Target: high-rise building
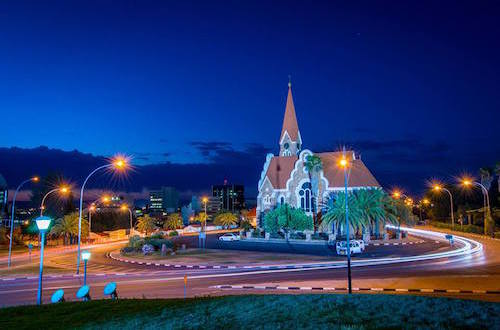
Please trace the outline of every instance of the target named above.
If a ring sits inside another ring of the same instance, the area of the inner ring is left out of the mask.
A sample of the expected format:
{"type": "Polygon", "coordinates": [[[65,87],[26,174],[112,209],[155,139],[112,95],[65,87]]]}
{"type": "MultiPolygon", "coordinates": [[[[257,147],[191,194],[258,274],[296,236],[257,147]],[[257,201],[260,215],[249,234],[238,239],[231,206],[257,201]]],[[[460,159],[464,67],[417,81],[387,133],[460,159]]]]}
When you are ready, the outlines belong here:
{"type": "Polygon", "coordinates": [[[212,186],[212,196],[218,198],[220,205],[220,209],[232,212],[240,211],[240,210],[245,208],[244,190],[244,186],[242,185],[228,184],[226,180],[223,185],[216,185],[212,186]]]}
{"type": "Polygon", "coordinates": [[[156,212],[170,212],[168,213],[176,212],[179,204],[179,195],[177,191],[174,187],[162,187],[158,190],[154,190],[150,191],[150,205],[149,207],[151,211],[156,212]]]}

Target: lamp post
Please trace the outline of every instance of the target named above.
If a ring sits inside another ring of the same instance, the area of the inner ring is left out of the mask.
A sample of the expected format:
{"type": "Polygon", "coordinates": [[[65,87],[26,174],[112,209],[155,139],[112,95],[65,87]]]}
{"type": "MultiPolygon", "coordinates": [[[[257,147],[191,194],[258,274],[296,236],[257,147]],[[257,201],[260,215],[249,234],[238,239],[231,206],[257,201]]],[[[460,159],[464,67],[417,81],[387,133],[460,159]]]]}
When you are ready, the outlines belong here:
{"type": "Polygon", "coordinates": [[[462,184],[467,187],[474,185],[478,186],[480,187],[483,194],[484,202],[484,214],[485,212],[484,218],[485,216],[484,223],[484,230],[486,235],[486,224],[487,218],[490,212],[490,208],[489,195],[488,191],[484,185],[467,178],[462,180],[462,184]]]}
{"type": "Polygon", "coordinates": [[[83,285],[86,285],[87,271],[87,263],[90,258],[91,254],[90,251],[82,251],[81,256],[84,262],[84,276],[83,285]]]}
{"type": "Polygon", "coordinates": [[[105,169],[109,169],[113,168],[117,170],[125,170],[128,166],[128,161],[124,158],[119,156],[112,159],[111,163],[103,165],[95,169],[87,176],[82,185],[80,192],[79,212],[78,231],[78,238],[77,257],[77,261],[76,274],[79,274],[80,260],[81,255],[80,251],[81,247],[81,226],[83,206],[83,195],[85,186],[90,177],[94,174],[100,170],[105,169]]]}
{"type": "Polygon", "coordinates": [[[38,182],[39,178],[35,176],[20,183],[16,189],[13,199],[11,210],[11,214],[10,233],[9,245],[8,264],[8,268],[10,268],[11,262],[12,238],[13,238],[14,219],[15,215],[15,203],[17,195],[21,187],[25,184],[31,181],[34,182],[38,182]]]}
{"type": "Polygon", "coordinates": [[[130,232],[129,236],[132,236],[133,226],[133,218],[131,209],[129,208],[127,204],[122,204],[120,207],[121,210],[123,211],[128,210],[130,218],[130,232]]]}
{"type": "Polygon", "coordinates": [[[43,216],[43,211],[45,207],[44,204],[47,197],[51,194],[55,192],[59,191],[64,194],[68,193],[69,192],[69,188],[65,186],[60,186],[62,187],[55,188],[47,192],[43,197],[41,202],[40,211],[40,216],[43,216]]]}
{"type": "Polygon", "coordinates": [[[44,246],[45,234],[49,226],[50,226],[51,220],[49,217],[43,216],[39,216],[41,217],[36,218],[36,224],[41,234],[41,242],[40,259],[39,278],[37,298],[37,304],[41,306],[42,300],[42,286],[43,268],[44,246]]]}
{"type": "Polygon", "coordinates": [[[91,215],[93,210],[94,212],[96,208],[93,202],[89,207],[88,210],[89,226],[88,231],[89,229],[89,235],[90,237],[91,229],[91,215]]]}
{"type": "Polygon", "coordinates": [[[202,201],[204,204],[205,220],[203,227],[203,230],[205,233],[206,229],[206,221],[208,217],[207,214],[207,208],[208,198],[203,196],[202,201]]]}
{"type": "Polygon", "coordinates": [[[447,192],[450,198],[450,207],[451,217],[452,231],[454,228],[454,218],[453,201],[453,197],[450,191],[446,188],[439,184],[434,184],[433,186],[433,190],[438,192],[442,190],[447,192]]]}
{"type": "Polygon", "coordinates": [[[346,245],[347,257],[348,279],[348,293],[352,295],[351,272],[351,258],[350,243],[349,222],[348,218],[349,214],[348,205],[348,177],[349,177],[347,169],[349,163],[346,157],[345,147],[343,151],[343,156],[339,162],[339,166],[343,168],[344,176],[344,182],[345,204],[345,215],[346,237],[346,245]]]}

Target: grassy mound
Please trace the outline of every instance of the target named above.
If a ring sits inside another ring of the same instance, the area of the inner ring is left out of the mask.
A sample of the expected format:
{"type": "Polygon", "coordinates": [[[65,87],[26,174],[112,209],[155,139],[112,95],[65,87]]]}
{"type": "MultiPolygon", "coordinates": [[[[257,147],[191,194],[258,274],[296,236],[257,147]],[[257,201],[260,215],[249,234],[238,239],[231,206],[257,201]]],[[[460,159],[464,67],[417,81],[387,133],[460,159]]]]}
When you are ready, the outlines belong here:
{"type": "Polygon", "coordinates": [[[310,329],[398,329],[403,328],[436,329],[451,328],[472,329],[489,328],[500,325],[500,304],[465,300],[395,295],[366,295],[358,294],[351,296],[334,294],[336,295],[254,295],[188,299],[144,300],[127,299],[115,301],[105,300],[82,303],[75,302],[41,306],[23,306],[0,309],[0,329],[62,329],[73,328],[112,329],[218,329],[238,328],[259,329],[263,328],[274,329],[278,328],[287,329],[303,328],[310,329]]]}

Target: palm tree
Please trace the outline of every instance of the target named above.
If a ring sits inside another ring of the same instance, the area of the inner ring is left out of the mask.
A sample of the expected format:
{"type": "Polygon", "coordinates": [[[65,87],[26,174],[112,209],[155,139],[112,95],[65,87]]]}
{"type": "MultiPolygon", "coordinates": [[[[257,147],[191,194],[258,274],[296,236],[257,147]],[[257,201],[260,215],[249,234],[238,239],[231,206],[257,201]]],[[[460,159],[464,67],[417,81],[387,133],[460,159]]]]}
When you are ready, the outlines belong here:
{"type": "Polygon", "coordinates": [[[138,218],[137,225],[137,229],[141,232],[145,232],[146,236],[157,228],[155,223],[155,219],[154,219],[147,214],[143,216],[138,218]]]}
{"type": "Polygon", "coordinates": [[[202,228],[205,228],[208,217],[208,216],[205,212],[201,212],[195,217],[194,217],[192,221],[195,222],[199,222],[202,228]]]}
{"type": "Polygon", "coordinates": [[[363,189],[355,192],[356,198],[355,207],[359,208],[364,219],[363,222],[365,223],[364,227],[365,233],[369,233],[370,228],[374,228],[375,235],[378,239],[379,233],[379,220],[382,220],[384,224],[388,223],[393,224],[398,224],[397,216],[397,212],[394,204],[392,198],[380,189],[363,189]]]}
{"type": "MultiPolygon", "coordinates": [[[[330,226],[334,223],[336,230],[345,227],[345,210],[345,204],[346,194],[343,192],[338,192],[335,196],[331,196],[326,205],[326,213],[322,217],[323,222],[325,222],[330,226]]],[[[349,224],[355,231],[361,228],[365,225],[365,219],[360,209],[357,205],[356,196],[352,193],[348,193],[347,198],[349,213],[349,224]]]]}
{"type": "Polygon", "coordinates": [[[310,155],[306,157],[304,164],[307,171],[310,183],[311,183],[311,191],[314,202],[312,208],[314,228],[314,231],[316,231],[318,226],[317,221],[317,206],[316,208],[317,201],[317,197],[319,190],[319,174],[322,169],[322,162],[320,157],[316,155],[310,155]]]}
{"type": "Polygon", "coordinates": [[[236,224],[237,222],[237,218],[234,214],[229,212],[224,212],[226,213],[222,213],[216,216],[214,223],[214,224],[223,226],[224,227],[228,227],[236,224]]]}
{"type": "MultiPolygon", "coordinates": [[[[78,236],[78,222],[79,216],[77,212],[73,212],[64,216],[63,218],[58,219],[54,225],[51,229],[50,234],[63,237],[64,244],[72,244],[75,237],[78,236]]],[[[88,223],[86,219],[82,219],[81,227],[82,233],[82,237],[88,236],[88,223]]]]}
{"type": "Polygon", "coordinates": [[[163,228],[167,230],[174,230],[178,228],[181,228],[183,225],[182,217],[177,213],[173,213],[168,215],[167,219],[163,225],[163,228]]]}
{"type": "Polygon", "coordinates": [[[491,168],[484,167],[479,169],[480,175],[480,180],[482,185],[488,190],[490,189],[492,181],[493,181],[492,170],[491,168]]]}

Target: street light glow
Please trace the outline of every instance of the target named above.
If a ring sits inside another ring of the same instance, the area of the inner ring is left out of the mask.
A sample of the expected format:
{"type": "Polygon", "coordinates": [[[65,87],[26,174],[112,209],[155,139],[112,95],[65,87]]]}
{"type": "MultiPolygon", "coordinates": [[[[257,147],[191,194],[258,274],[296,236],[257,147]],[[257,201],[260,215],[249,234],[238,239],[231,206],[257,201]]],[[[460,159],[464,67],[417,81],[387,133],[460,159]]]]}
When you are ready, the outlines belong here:
{"type": "Polygon", "coordinates": [[[41,216],[35,219],[37,227],[39,231],[43,231],[47,230],[50,225],[51,221],[51,218],[45,216],[41,216]]]}
{"type": "Polygon", "coordinates": [[[401,192],[397,191],[394,191],[392,195],[393,195],[393,197],[398,199],[399,198],[401,197],[401,192]]]}
{"type": "Polygon", "coordinates": [[[432,189],[436,191],[440,191],[442,188],[443,187],[439,184],[433,184],[432,189]]]}
{"type": "Polygon", "coordinates": [[[208,199],[205,195],[202,199],[203,204],[204,203],[207,203],[208,201],[208,199]]]}
{"type": "Polygon", "coordinates": [[[123,170],[127,168],[129,165],[129,160],[125,157],[121,155],[116,155],[112,160],[112,164],[116,170],[123,170]]]}
{"type": "Polygon", "coordinates": [[[122,204],[120,207],[121,210],[124,211],[128,210],[128,205],[126,204],[122,204]]]}
{"type": "Polygon", "coordinates": [[[344,157],[342,157],[342,158],[339,162],[340,167],[344,168],[347,167],[348,163],[347,159],[344,157]]]}
{"type": "Polygon", "coordinates": [[[31,180],[35,182],[38,182],[39,181],[39,177],[38,176],[34,176],[31,180]]]}
{"type": "Polygon", "coordinates": [[[81,254],[81,256],[84,261],[89,260],[91,255],[90,251],[82,251],[81,254]]]}

